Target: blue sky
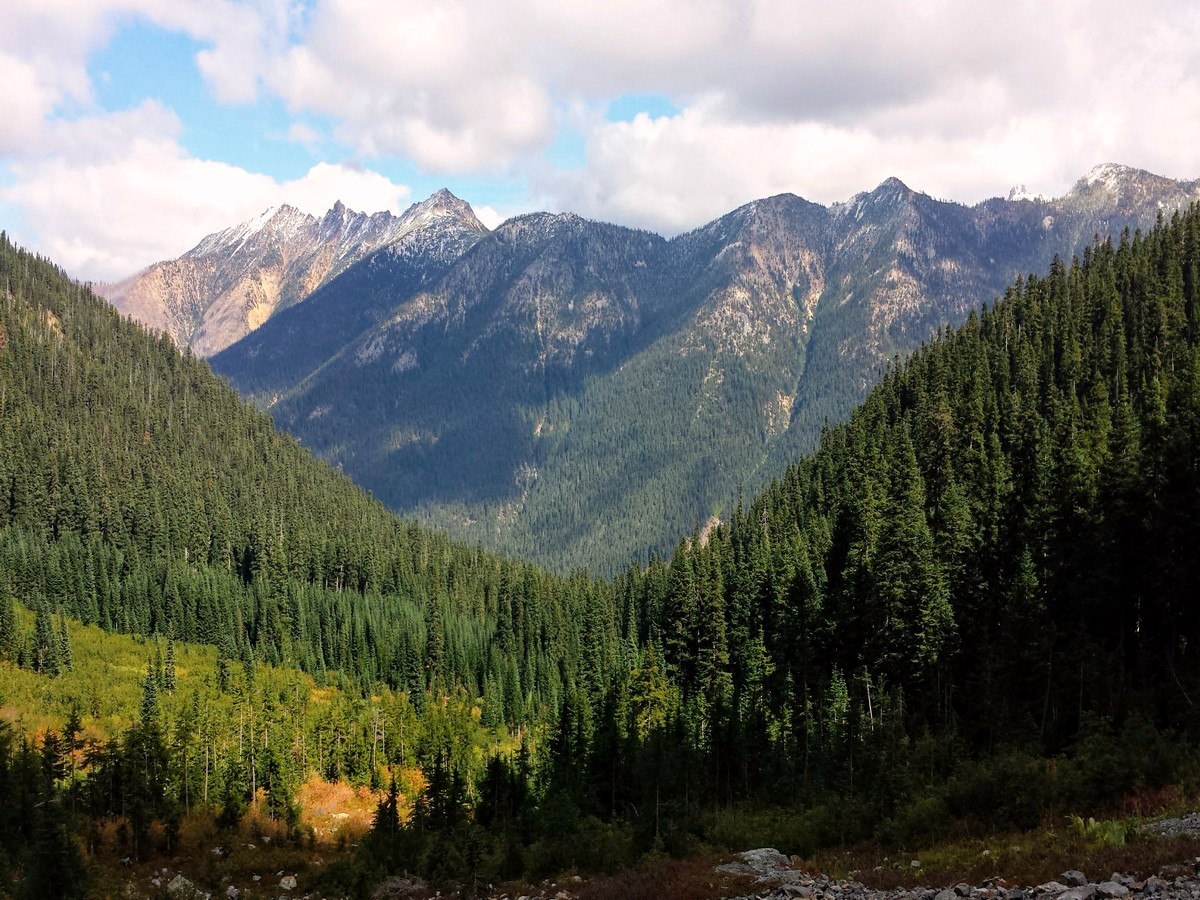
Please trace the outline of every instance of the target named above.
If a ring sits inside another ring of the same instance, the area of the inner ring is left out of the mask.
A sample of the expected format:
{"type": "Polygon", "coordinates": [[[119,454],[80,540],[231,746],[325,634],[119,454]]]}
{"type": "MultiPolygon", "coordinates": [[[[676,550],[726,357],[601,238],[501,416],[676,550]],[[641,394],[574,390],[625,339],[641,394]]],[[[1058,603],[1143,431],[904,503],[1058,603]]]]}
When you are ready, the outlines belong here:
{"type": "Polygon", "coordinates": [[[337,199],[362,210],[401,209],[444,186],[470,202],[488,224],[530,209],[564,210],[670,234],[693,228],[749,200],[786,190],[822,203],[839,202],[895,174],[918,190],[971,203],[1020,185],[1058,195],[1097,163],[1115,160],[1177,178],[1200,178],[1200,12],[1184,0],[1139,6],[1135,20],[1117,0],[964,4],[941,0],[895,5],[849,0],[835,6],[794,0],[510,1],[461,0],[6,0],[0,50],[6,128],[0,134],[0,227],[84,278],[113,279],[185,251],[206,234],[288,201],[318,215],[337,199]]]}

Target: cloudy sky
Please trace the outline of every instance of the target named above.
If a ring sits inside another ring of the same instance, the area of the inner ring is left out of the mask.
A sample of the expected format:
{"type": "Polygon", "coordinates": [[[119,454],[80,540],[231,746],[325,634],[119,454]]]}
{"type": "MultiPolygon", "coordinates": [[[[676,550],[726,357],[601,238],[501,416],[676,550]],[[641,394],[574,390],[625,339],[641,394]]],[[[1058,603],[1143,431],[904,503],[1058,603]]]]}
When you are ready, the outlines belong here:
{"type": "Polygon", "coordinates": [[[892,175],[932,195],[973,203],[1021,183],[1038,192],[1059,195],[1097,162],[1119,161],[1178,178],[1200,178],[1200,5],[1186,0],[1025,2],[730,0],[3,0],[0,58],[0,228],[85,279],[112,279],[185,251],[205,235],[286,201],[319,215],[337,199],[358,210],[402,209],[444,185],[473,204],[487,224],[532,209],[565,210],[670,234],[692,228],[753,198],[789,191],[824,204],[846,199],[892,175]]]}

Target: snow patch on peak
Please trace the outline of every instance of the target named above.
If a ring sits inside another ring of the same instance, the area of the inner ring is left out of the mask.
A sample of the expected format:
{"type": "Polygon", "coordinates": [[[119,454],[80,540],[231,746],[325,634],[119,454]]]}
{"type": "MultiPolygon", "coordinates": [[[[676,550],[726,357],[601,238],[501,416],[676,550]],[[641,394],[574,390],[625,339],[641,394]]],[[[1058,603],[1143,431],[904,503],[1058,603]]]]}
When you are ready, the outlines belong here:
{"type": "Polygon", "coordinates": [[[1021,184],[1013,187],[1009,192],[1007,198],[1009,202],[1021,201],[1044,202],[1048,199],[1043,195],[1029,191],[1025,184],[1021,184]]]}
{"type": "Polygon", "coordinates": [[[1114,163],[1103,163],[1092,168],[1083,179],[1089,187],[1098,183],[1110,189],[1117,189],[1125,179],[1136,171],[1127,166],[1114,163]]]}
{"type": "Polygon", "coordinates": [[[194,258],[217,253],[228,253],[231,247],[235,253],[256,235],[268,232],[287,240],[308,226],[314,219],[287,203],[270,207],[254,218],[206,237],[184,256],[194,258]]]}

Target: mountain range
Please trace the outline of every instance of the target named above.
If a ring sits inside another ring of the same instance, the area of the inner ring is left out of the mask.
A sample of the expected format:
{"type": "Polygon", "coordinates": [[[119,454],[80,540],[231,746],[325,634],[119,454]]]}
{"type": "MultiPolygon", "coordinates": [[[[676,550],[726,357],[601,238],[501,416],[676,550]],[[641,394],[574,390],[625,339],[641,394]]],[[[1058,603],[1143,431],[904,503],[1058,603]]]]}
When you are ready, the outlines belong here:
{"type": "MultiPolygon", "coordinates": [[[[211,358],[211,365],[282,426],[393,508],[470,539],[562,569],[583,566],[608,574],[649,553],[664,553],[702,521],[727,513],[740,489],[755,490],[814,444],[825,423],[842,419],[893,359],[1002,293],[1017,279],[1104,238],[1142,227],[1200,195],[1200,182],[1179,182],[1111,163],[1096,167],[1060,199],[1035,198],[1022,190],[969,207],[932,198],[894,179],[829,208],[786,194],[754,201],[694,231],[670,239],[565,213],[517,216],[487,233],[467,205],[443,190],[395,220],[334,211],[325,216],[372,223],[377,246],[318,253],[280,250],[292,232],[268,219],[209,238],[183,258],[221,272],[241,271],[247,247],[264,248],[262,259],[346,259],[340,273],[287,282],[317,286],[303,301],[294,287],[259,327],[211,358]]],[[[222,301],[211,302],[190,342],[202,354],[223,320],[222,301]]]]}

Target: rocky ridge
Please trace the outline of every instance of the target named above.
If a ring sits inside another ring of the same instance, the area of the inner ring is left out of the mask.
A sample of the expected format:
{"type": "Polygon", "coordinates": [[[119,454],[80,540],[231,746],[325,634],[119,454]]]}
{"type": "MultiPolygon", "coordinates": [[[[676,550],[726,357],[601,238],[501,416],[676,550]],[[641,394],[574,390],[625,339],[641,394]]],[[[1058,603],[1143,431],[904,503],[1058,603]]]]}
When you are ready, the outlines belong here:
{"type": "Polygon", "coordinates": [[[297,304],[373,252],[383,249],[408,260],[419,259],[423,265],[442,264],[458,256],[486,231],[467,204],[443,189],[397,216],[385,211],[369,215],[349,209],[339,201],[319,219],[287,204],[269,209],[255,218],[210,235],[178,259],[159,262],[120,282],[94,287],[120,310],[150,327],[168,333],[177,344],[205,357],[214,354],[260,327],[276,313],[297,304]]]}

